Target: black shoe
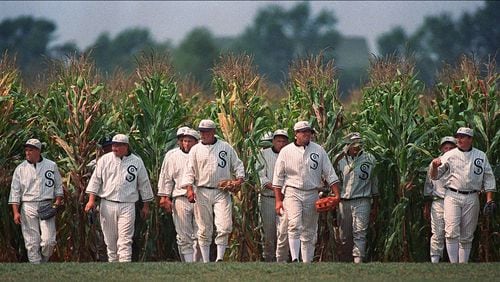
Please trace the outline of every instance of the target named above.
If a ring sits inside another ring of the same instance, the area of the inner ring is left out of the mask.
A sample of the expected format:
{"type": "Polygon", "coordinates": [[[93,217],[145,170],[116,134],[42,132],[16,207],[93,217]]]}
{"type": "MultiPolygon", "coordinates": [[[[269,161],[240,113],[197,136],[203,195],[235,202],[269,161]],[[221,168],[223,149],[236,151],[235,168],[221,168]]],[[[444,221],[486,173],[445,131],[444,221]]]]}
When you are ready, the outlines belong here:
{"type": "Polygon", "coordinates": [[[215,261],[217,262],[223,262],[223,260],[222,259],[218,259],[218,260],[215,261]]]}
{"type": "Polygon", "coordinates": [[[295,259],[291,261],[292,263],[299,262],[298,259],[295,259]]]}

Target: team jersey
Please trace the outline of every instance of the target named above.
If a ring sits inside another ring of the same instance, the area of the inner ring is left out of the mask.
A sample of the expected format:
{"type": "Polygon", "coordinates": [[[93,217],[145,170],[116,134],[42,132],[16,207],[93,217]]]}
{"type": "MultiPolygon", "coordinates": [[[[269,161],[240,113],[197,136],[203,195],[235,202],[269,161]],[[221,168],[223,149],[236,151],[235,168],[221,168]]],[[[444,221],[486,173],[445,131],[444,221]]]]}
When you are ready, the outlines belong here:
{"type": "Polygon", "coordinates": [[[219,180],[231,179],[232,173],[234,173],[237,178],[244,178],[245,174],[244,167],[242,162],[237,155],[235,151],[227,142],[217,139],[214,144],[209,144],[197,143],[190,150],[187,170],[181,186],[194,185],[198,187],[204,187],[217,188],[219,180]]]}
{"type": "Polygon", "coordinates": [[[462,151],[458,148],[454,148],[440,157],[442,164],[438,169],[438,173],[436,179],[444,178],[445,188],[449,188],[461,191],[477,191],[481,190],[490,191],[496,191],[495,178],[490,164],[484,152],[483,152],[473,147],[470,151],[462,151]]]}
{"type": "Polygon", "coordinates": [[[346,199],[353,199],[357,198],[370,197],[378,195],[377,179],[373,174],[376,162],[375,158],[368,152],[361,151],[358,156],[353,157],[346,155],[338,162],[338,168],[342,179],[341,198],[346,199]]]}
{"type": "Polygon", "coordinates": [[[329,186],[339,181],[326,152],[321,146],[311,141],[307,146],[298,146],[294,143],[289,144],[282,148],[276,161],[275,169],[273,175],[273,186],[280,187],[290,186],[302,190],[309,190],[318,189],[324,186],[321,179],[325,179],[329,186]]]}
{"type": "Polygon", "coordinates": [[[153,200],[153,193],[146,169],[142,160],[138,156],[131,154],[122,158],[116,157],[112,151],[102,156],[97,162],[96,167],[87,186],[86,193],[91,193],[110,201],[125,202],[132,203],[139,200],[139,193],[143,202],[148,202],[153,200]]]}
{"type": "Polygon", "coordinates": [[[432,180],[430,176],[430,172],[432,165],[431,163],[429,166],[427,175],[426,180],[424,186],[424,196],[436,196],[440,198],[444,198],[444,197],[446,190],[444,186],[445,185],[444,181],[444,177],[437,180],[432,180]]]}
{"type": "MultiPolygon", "coordinates": [[[[263,187],[270,182],[272,184],[274,169],[278,155],[272,148],[268,148],[261,151],[259,158],[260,162],[259,165],[262,167],[258,171],[261,186],[263,187]]],[[[274,191],[270,189],[263,188],[261,192],[264,196],[274,196],[274,191]]]]}
{"type": "Polygon", "coordinates": [[[42,160],[34,165],[25,160],[15,168],[11,185],[11,189],[8,202],[10,204],[20,204],[21,202],[36,201],[51,200],[58,196],[63,196],[63,192],[61,176],[56,163],[43,157],[42,160]]]}
{"type": "Polygon", "coordinates": [[[187,164],[189,159],[189,154],[184,152],[180,148],[176,148],[167,152],[164,158],[162,165],[158,183],[158,196],[177,197],[186,195],[187,191],[186,189],[181,188],[181,184],[182,178],[187,168],[187,164]]]}

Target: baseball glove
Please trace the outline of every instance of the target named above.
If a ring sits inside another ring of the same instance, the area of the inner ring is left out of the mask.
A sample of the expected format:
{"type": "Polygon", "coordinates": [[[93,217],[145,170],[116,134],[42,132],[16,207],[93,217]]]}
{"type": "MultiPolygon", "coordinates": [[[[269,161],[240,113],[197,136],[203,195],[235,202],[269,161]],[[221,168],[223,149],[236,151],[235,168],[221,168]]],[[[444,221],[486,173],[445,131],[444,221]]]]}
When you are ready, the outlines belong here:
{"type": "Polygon", "coordinates": [[[55,216],[57,212],[57,205],[51,203],[47,203],[39,207],[37,211],[38,213],[39,218],[42,220],[46,220],[51,218],[55,216]]]}
{"type": "Polygon", "coordinates": [[[323,212],[327,212],[336,208],[339,202],[340,201],[336,198],[332,196],[328,196],[328,197],[321,198],[318,200],[317,200],[315,204],[316,210],[319,213],[323,212]]]}
{"type": "Polygon", "coordinates": [[[488,216],[493,216],[495,214],[496,210],[496,203],[494,201],[490,201],[486,203],[483,209],[483,213],[488,216]]]}
{"type": "Polygon", "coordinates": [[[242,186],[238,185],[238,181],[236,180],[220,180],[218,184],[218,188],[221,190],[230,192],[235,193],[239,192],[241,187],[242,186]]]}

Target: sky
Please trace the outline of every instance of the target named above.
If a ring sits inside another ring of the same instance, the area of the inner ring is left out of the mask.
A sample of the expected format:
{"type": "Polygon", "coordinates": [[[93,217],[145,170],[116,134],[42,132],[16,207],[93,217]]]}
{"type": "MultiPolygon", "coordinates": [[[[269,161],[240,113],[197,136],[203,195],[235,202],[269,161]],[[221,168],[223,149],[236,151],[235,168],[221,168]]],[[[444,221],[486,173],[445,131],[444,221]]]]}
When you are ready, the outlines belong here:
{"type": "MultiPolygon", "coordinates": [[[[28,15],[53,21],[57,26],[54,44],[58,44],[71,41],[77,44],[80,49],[86,48],[93,43],[102,32],[108,32],[112,37],[127,28],[136,27],[148,28],[156,41],[163,42],[169,40],[177,45],[193,28],[205,26],[216,36],[232,36],[240,34],[252,23],[258,11],[274,4],[289,9],[299,3],[292,1],[0,1],[0,21],[15,18],[22,15],[28,15]]],[[[409,33],[414,32],[423,22],[426,16],[448,13],[455,19],[465,12],[472,13],[484,5],[484,1],[311,1],[310,5],[313,16],[323,9],[332,11],[337,19],[337,28],[344,36],[361,36],[366,38],[371,51],[376,52],[376,38],[396,26],[401,26],[409,33]]]]}

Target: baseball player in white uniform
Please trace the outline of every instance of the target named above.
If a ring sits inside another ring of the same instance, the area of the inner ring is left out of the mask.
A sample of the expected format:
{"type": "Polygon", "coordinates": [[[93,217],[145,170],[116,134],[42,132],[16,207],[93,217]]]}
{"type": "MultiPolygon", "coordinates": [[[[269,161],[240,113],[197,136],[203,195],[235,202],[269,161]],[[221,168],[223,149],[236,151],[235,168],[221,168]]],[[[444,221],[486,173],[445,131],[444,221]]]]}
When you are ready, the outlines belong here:
{"type": "Polygon", "coordinates": [[[354,263],[360,263],[364,260],[366,251],[366,240],[370,219],[370,212],[374,220],[378,207],[378,193],[377,180],[373,173],[376,162],[375,157],[362,149],[363,140],[361,136],[357,131],[348,135],[345,139],[344,153],[337,166],[342,181],[341,198],[338,209],[337,216],[339,224],[341,246],[348,246],[350,242],[353,242],[352,254],[354,263]]]}
{"type": "Polygon", "coordinates": [[[215,138],[216,124],[211,120],[206,119],[201,121],[198,128],[201,136],[201,142],[193,146],[189,154],[188,166],[182,186],[187,189],[187,194],[189,202],[195,202],[195,217],[198,228],[198,241],[201,250],[203,261],[206,263],[210,261],[210,245],[212,241],[213,227],[215,222],[217,235],[215,241],[217,248],[217,257],[216,261],[223,261],[226,248],[227,248],[229,236],[232,231],[232,199],[229,192],[218,189],[218,183],[222,180],[230,179],[235,175],[240,186],[243,183],[245,175],[244,167],[242,162],[233,148],[226,142],[215,138]],[[196,185],[196,193],[192,188],[196,185]]]}
{"type": "MultiPolygon", "coordinates": [[[[446,190],[444,186],[444,179],[434,180],[430,179],[430,172],[432,164],[429,164],[428,174],[424,186],[424,197],[427,199],[424,206],[424,216],[431,224],[431,229],[432,235],[430,241],[430,255],[432,263],[439,263],[439,262],[443,255],[445,240],[444,206],[444,198],[446,190]]],[[[441,155],[456,147],[456,139],[452,136],[446,136],[441,139],[439,148],[441,155]]]]}
{"type": "Polygon", "coordinates": [[[457,141],[457,148],[450,150],[442,156],[434,159],[431,168],[431,179],[436,180],[443,178],[446,191],[444,199],[444,210],[445,228],[446,248],[451,263],[467,263],[469,258],[475,229],[476,229],[478,220],[480,206],[478,192],[484,190],[486,194],[487,202],[493,202],[493,194],[496,190],[495,178],[490,164],[484,152],[472,147],[473,133],[472,128],[462,127],[457,130],[455,137],[457,141]]]}
{"type": "Polygon", "coordinates": [[[42,144],[38,139],[30,139],[24,144],[25,152],[25,161],[18,165],[14,172],[11,184],[11,188],[8,202],[12,206],[14,223],[21,224],[22,232],[29,261],[35,264],[48,261],[56,245],[56,228],[55,217],[45,220],[41,220],[38,215],[38,211],[39,206],[55,201],[54,205],[60,205],[63,197],[63,192],[61,176],[56,163],[41,156],[42,144]]]}
{"type": "Polygon", "coordinates": [[[158,195],[160,198],[160,205],[167,213],[173,213],[173,218],[177,236],[177,242],[183,262],[193,262],[195,259],[195,253],[197,242],[195,235],[197,231],[194,215],[194,204],[188,201],[186,189],[181,188],[181,182],[187,168],[189,150],[197,143],[200,137],[198,132],[192,129],[188,128],[182,131],[178,136],[181,140],[181,147],[170,150],[165,156],[160,173],[158,185],[158,195]]]}
{"type": "Polygon", "coordinates": [[[294,125],[295,137],[295,142],[287,145],[281,150],[277,159],[273,177],[273,185],[275,189],[275,209],[280,216],[283,209],[288,221],[288,230],[289,244],[292,261],[298,261],[299,251],[305,264],[313,261],[315,246],[317,240],[318,216],[315,207],[315,203],[319,198],[318,189],[322,187],[325,180],[337,199],[340,198],[339,180],[325,150],[319,145],[310,140],[314,131],[307,121],[299,121],[294,125]]]}
{"type": "Polygon", "coordinates": [[[286,130],[278,129],[272,134],[272,147],[262,150],[259,160],[261,167],[259,170],[259,177],[262,188],[259,195],[259,207],[263,226],[264,244],[264,249],[263,256],[266,262],[278,261],[281,262],[287,260],[289,251],[286,233],[284,234],[285,244],[280,244],[280,248],[277,250],[277,242],[279,227],[282,217],[277,216],[275,209],[275,193],[273,189],[272,182],[275,164],[279,153],[283,147],[288,144],[288,134],[286,130]]]}
{"type": "Polygon", "coordinates": [[[108,262],[130,262],[132,254],[132,246],[134,230],[135,212],[135,204],[139,199],[139,195],[144,203],[141,213],[141,217],[145,219],[149,214],[149,202],[153,200],[153,193],[146,169],[142,160],[137,156],[131,153],[129,146],[129,140],[127,136],[123,134],[118,134],[113,137],[112,152],[104,155],[99,159],[88,185],[86,191],[89,195],[89,199],[85,207],[85,213],[95,208],[95,199],[97,195],[101,198],[100,205],[100,220],[105,242],[107,246],[108,262]]]}

